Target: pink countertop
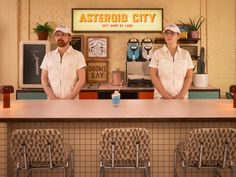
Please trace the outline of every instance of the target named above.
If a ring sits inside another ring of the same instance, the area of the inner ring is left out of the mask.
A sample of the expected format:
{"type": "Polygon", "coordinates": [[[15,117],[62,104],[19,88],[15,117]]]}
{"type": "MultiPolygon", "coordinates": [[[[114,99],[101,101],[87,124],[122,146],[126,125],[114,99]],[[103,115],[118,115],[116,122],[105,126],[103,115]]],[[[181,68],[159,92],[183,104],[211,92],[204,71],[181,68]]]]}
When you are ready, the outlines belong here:
{"type": "Polygon", "coordinates": [[[205,120],[210,121],[225,120],[236,121],[236,108],[233,108],[232,100],[222,100],[224,99],[214,100],[152,100],[121,100],[119,107],[114,107],[111,102],[111,100],[17,100],[11,102],[11,108],[2,109],[2,102],[0,102],[0,122],[17,121],[63,121],[84,120],[88,121],[95,120],[113,120],[117,121],[122,120],[128,120],[137,121],[142,120],[148,121],[155,120],[180,120],[184,121],[193,120],[205,120]]]}

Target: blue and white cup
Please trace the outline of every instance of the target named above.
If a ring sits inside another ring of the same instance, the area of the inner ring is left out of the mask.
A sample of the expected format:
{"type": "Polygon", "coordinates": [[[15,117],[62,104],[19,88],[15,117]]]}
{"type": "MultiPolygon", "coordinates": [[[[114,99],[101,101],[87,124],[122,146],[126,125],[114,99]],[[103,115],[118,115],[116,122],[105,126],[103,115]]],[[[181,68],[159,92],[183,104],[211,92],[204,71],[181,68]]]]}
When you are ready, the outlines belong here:
{"type": "Polygon", "coordinates": [[[120,102],[120,93],[118,92],[114,92],[112,95],[112,103],[114,106],[118,106],[120,102]]]}

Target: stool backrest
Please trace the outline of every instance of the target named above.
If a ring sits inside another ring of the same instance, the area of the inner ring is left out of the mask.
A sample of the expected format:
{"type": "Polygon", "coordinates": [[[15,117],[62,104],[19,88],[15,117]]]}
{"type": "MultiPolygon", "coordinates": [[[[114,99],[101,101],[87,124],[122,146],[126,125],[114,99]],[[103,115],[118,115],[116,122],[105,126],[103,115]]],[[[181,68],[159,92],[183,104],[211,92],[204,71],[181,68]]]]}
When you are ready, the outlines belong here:
{"type": "Polygon", "coordinates": [[[187,143],[186,146],[187,153],[185,153],[186,157],[185,157],[189,162],[192,161],[199,161],[200,152],[201,144],[202,146],[202,161],[206,163],[208,162],[210,163],[214,162],[216,165],[218,161],[221,165],[224,158],[224,152],[226,147],[226,153],[227,151],[226,157],[226,161],[231,161],[235,159],[236,157],[236,129],[230,128],[203,128],[201,129],[194,129],[194,130],[190,132],[190,135],[187,143]]]}
{"type": "Polygon", "coordinates": [[[110,165],[112,160],[112,143],[114,146],[115,158],[115,164],[116,164],[124,165],[135,164],[136,159],[137,155],[136,153],[137,149],[137,143],[139,144],[139,148],[138,159],[140,165],[146,165],[150,159],[150,140],[148,132],[148,130],[144,128],[108,128],[110,129],[105,129],[102,133],[101,141],[100,142],[100,158],[103,163],[107,165],[110,165]]]}
{"type": "Polygon", "coordinates": [[[64,150],[61,133],[56,129],[17,129],[13,131],[11,138],[11,152],[13,159],[17,161],[17,162],[24,163],[24,146],[25,148],[26,160],[28,165],[33,164],[40,164],[49,163],[50,159],[49,152],[49,144],[51,148],[51,157],[53,164],[56,164],[65,160],[64,154],[64,150]]]}

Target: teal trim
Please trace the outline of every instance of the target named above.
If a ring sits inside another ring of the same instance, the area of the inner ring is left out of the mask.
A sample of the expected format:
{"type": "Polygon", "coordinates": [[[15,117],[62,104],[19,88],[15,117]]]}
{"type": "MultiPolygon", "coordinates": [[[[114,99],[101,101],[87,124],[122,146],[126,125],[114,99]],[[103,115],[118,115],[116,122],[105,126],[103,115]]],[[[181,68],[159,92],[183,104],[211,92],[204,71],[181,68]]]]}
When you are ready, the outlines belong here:
{"type": "Polygon", "coordinates": [[[217,91],[189,91],[189,99],[219,99],[219,92],[217,91]]]}
{"type": "MultiPolygon", "coordinates": [[[[197,90],[199,91],[189,91],[189,99],[219,99],[220,97],[220,92],[218,91],[212,91],[214,90],[208,91],[201,91],[197,90]]],[[[19,100],[36,99],[47,99],[47,95],[42,91],[43,92],[34,92],[29,91],[25,92],[16,92],[16,99],[19,100]]]]}
{"type": "Polygon", "coordinates": [[[47,99],[47,95],[45,93],[35,92],[29,92],[21,93],[23,92],[19,93],[20,92],[16,93],[16,98],[17,100],[32,99],[47,99]]]}

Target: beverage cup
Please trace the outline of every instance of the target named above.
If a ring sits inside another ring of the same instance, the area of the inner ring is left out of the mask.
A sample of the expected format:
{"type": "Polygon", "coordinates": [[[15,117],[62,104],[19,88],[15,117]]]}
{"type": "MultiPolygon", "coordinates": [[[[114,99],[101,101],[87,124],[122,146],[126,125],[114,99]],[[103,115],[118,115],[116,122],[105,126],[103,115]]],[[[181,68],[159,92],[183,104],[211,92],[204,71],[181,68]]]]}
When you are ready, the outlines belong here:
{"type": "Polygon", "coordinates": [[[114,94],[113,92],[112,97],[112,103],[114,106],[118,106],[120,102],[120,93],[116,93],[114,94]]]}

